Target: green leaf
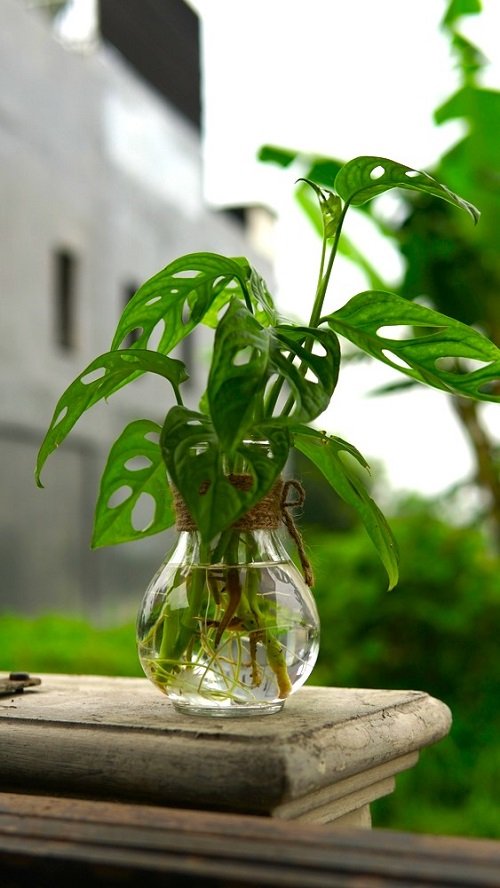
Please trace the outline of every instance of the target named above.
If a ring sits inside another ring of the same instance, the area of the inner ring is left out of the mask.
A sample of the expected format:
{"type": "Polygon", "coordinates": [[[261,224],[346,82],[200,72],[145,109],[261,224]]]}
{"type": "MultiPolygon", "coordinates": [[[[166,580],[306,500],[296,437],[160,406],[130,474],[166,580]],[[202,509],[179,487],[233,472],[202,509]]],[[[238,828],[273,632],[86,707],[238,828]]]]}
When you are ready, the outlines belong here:
{"type": "Polygon", "coordinates": [[[111,448],[101,481],[95,516],[92,544],[93,548],[136,540],[165,530],[173,524],[175,519],[171,493],[159,444],[161,428],[157,423],[144,419],[131,422],[124,430],[111,448]],[[154,516],[146,528],[138,527],[134,511],[144,496],[154,499],[154,516]],[[113,497],[120,500],[113,506],[113,497]]]}
{"type": "Polygon", "coordinates": [[[229,301],[238,285],[242,293],[246,293],[246,280],[241,261],[210,253],[194,253],[179,258],[142,285],[126,306],[117,328],[111,348],[118,349],[131,333],[138,333],[134,348],[147,348],[152,335],[161,329],[157,350],[167,354],[201,322],[217,298],[229,301]]]}
{"type": "Polygon", "coordinates": [[[390,189],[397,187],[405,189],[421,191],[442,199],[468,212],[476,223],[480,216],[479,210],[474,206],[425,173],[403,165],[383,157],[369,156],[360,156],[343,165],[335,180],[335,189],[343,200],[354,205],[359,205],[390,189]]]}
{"type": "Polygon", "coordinates": [[[219,439],[224,450],[230,454],[255,420],[260,407],[269,369],[269,355],[270,339],[268,333],[241,302],[233,299],[216,332],[207,389],[209,411],[219,439]]]}
{"type": "Polygon", "coordinates": [[[340,364],[340,349],[337,337],[324,329],[304,326],[281,325],[274,328],[271,344],[271,353],[270,368],[286,381],[294,400],[294,408],[288,417],[281,417],[282,421],[287,423],[308,422],[318,416],[327,408],[337,383],[340,364]],[[312,342],[312,348],[318,348],[323,354],[317,354],[309,348],[312,342]],[[299,359],[301,366],[296,366],[292,359],[299,359]]]}
{"type": "Polygon", "coordinates": [[[291,165],[297,157],[297,151],[270,145],[264,145],[259,150],[258,155],[258,159],[263,162],[272,163],[285,168],[291,165]]]}
{"type": "Polygon", "coordinates": [[[207,416],[177,405],[168,412],[161,436],[161,448],[169,474],[175,486],[182,496],[198,528],[203,541],[210,541],[219,533],[228,528],[266,494],[277,479],[287,459],[290,441],[287,430],[269,423],[253,427],[255,442],[243,442],[237,450],[243,461],[244,469],[253,477],[253,486],[247,491],[236,489],[230,482],[227,476],[224,456],[211,421],[207,416]],[[272,456],[268,456],[268,450],[258,445],[258,440],[269,440],[272,456]]]}
{"type": "Polygon", "coordinates": [[[299,162],[307,179],[312,181],[321,187],[333,189],[335,178],[342,166],[341,162],[332,158],[319,155],[311,155],[295,149],[290,149],[277,146],[263,145],[258,153],[258,159],[262,162],[275,164],[283,168],[288,168],[294,163],[299,162]]]}
{"type": "Polygon", "coordinates": [[[63,441],[84,412],[102,399],[107,398],[122,387],[147,371],[155,373],[170,381],[176,393],[180,384],[188,378],[184,364],[180,361],[147,350],[130,349],[105,353],[94,360],[71,384],[63,394],[57,404],[48,430],[39,451],[35,475],[38,486],[42,486],[40,479],[41,470],[47,458],[63,441]]]}
{"type": "Polygon", "coordinates": [[[456,22],[460,18],[468,15],[480,13],[482,8],[480,0],[450,0],[449,4],[442,23],[444,27],[451,28],[456,22]]]}
{"type": "Polygon", "coordinates": [[[335,194],[328,190],[320,188],[315,182],[307,178],[300,179],[314,190],[318,198],[322,219],[322,224],[324,233],[327,238],[333,238],[337,231],[342,214],[342,204],[340,198],[335,194]]]}
{"type": "Polygon", "coordinates": [[[399,574],[399,562],[397,545],[386,519],[376,504],[369,495],[358,473],[351,468],[348,463],[341,458],[341,453],[347,453],[357,461],[362,468],[368,469],[366,461],[354,446],[341,439],[307,427],[300,427],[298,432],[293,435],[294,446],[309,459],[321,472],[340,497],[356,509],[378,553],[389,579],[389,588],[393,588],[397,583],[399,574]]]}
{"type": "Polygon", "coordinates": [[[477,331],[460,322],[441,313],[406,300],[392,293],[368,291],[354,297],[340,309],[323,319],[338,333],[350,340],[367,353],[414,379],[453,394],[486,401],[500,401],[500,394],[494,394],[500,378],[500,349],[477,331]],[[405,326],[429,328],[423,335],[415,336],[410,330],[404,339],[398,338],[398,330],[392,339],[386,332],[381,336],[380,329],[394,326],[405,326]],[[456,362],[460,360],[479,362],[480,368],[461,373],[456,362]]]}
{"type": "Polygon", "coordinates": [[[251,302],[254,309],[255,316],[263,326],[267,326],[275,324],[278,319],[277,311],[272,296],[269,291],[266,283],[257,270],[244,258],[239,258],[234,260],[241,265],[250,295],[251,302]]]}

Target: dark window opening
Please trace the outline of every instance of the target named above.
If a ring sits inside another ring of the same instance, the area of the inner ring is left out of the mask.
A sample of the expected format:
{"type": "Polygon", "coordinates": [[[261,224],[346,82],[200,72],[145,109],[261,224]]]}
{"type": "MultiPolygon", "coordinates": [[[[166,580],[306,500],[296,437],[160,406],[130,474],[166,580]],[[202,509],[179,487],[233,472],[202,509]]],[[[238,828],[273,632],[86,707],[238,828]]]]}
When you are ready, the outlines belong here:
{"type": "Polygon", "coordinates": [[[198,16],[185,0],[99,0],[99,18],[101,34],[105,40],[113,44],[143,78],[156,89],[199,129],[201,124],[200,79],[200,45],[198,16]]]}
{"type": "Polygon", "coordinates": [[[77,261],[75,255],[65,248],[55,251],[54,285],[56,308],[56,340],[58,345],[65,350],[69,350],[75,347],[75,322],[77,261]]]}

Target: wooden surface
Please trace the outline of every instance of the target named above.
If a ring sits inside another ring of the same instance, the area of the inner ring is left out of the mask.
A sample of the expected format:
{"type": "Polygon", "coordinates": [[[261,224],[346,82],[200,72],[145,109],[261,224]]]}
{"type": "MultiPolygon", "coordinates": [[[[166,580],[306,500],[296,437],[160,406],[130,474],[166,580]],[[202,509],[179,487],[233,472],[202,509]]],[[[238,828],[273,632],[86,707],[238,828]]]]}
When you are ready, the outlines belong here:
{"type": "Polygon", "coordinates": [[[422,886],[497,888],[500,884],[500,842],[445,838],[380,831],[332,831],[324,827],[276,821],[257,817],[176,810],[148,806],[85,801],[0,793],[0,883],[3,888],[56,888],[60,886],[138,886],[226,886],[232,888],[283,886],[290,888],[366,888],[422,886]]]}
{"type": "Polygon", "coordinates": [[[0,702],[0,732],[1,766],[0,789],[60,793],[90,798],[141,801],[164,805],[265,814],[287,819],[300,819],[325,822],[341,818],[352,823],[353,811],[366,818],[366,806],[374,799],[393,790],[394,774],[415,764],[419,749],[442,738],[450,727],[450,712],[444,704],[421,692],[322,688],[305,687],[288,700],[281,714],[248,719],[197,718],[177,714],[168,700],[146,680],[136,679],[46,675],[39,688],[0,702]]]}

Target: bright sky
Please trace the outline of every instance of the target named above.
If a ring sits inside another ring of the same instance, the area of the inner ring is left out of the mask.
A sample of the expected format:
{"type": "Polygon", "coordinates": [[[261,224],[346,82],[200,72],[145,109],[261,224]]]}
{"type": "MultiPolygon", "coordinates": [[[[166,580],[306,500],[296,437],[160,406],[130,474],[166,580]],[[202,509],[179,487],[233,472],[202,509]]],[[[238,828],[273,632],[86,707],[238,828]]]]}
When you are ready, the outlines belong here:
{"type": "MultiPolygon", "coordinates": [[[[437,128],[432,121],[433,110],[456,89],[459,81],[448,41],[438,27],[448,3],[437,0],[376,0],[308,0],[304,2],[286,0],[192,0],[204,17],[205,190],[208,200],[215,205],[270,204],[278,214],[275,243],[279,302],[284,311],[307,318],[317,273],[318,242],[293,202],[294,171],[281,172],[256,162],[256,154],[261,144],[272,143],[349,159],[360,154],[384,155],[418,168],[428,168],[463,132],[458,122],[437,128]]],[[[470,452],[445,396],[422,387],[412,395],[368,398],[366,392],[395,376],[390,369],[373,362],[348,370],[320,424],[351,441],[370,459],[383,462],[392,489],[415,489],[431,495],[445,489],[473,469],[470,452]]],[[[485,52],[490,64],[483,83],[500,89],[500,0],[484,0],[482,15],[462,20],[460,30],[485,52]]],[[[363,227],[357,242],[378,262],[385,276],[397,278],[399,258],[363,227]]],[[[338,268],[330,304],[334,308],[367,286],[360,274],[342,262],[338,268]]],[[[500,435],[499,408],[486,406],[489,425],[500,435]]],[[[357,233],[362,222],[352,219],[350,234],[357,233]]]]}

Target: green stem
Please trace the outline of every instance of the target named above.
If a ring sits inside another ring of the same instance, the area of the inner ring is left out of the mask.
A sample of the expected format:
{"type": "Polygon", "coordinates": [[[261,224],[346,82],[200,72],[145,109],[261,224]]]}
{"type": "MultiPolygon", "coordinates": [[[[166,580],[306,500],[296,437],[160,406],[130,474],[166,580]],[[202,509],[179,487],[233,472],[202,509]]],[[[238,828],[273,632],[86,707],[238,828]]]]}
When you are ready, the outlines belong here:
{"type": "Polygon", "coordinates": [[[322,265],[309,325],[312,327],[317,327],[321,318],[323,305],[329,283],[334,261],[338,250],[338,246],[343,225],[347,210],[350,202],[346,202],[341,213],[333,241],[326,271],[323,276],[322,272],[324,263],[324,254],[322,254],[322,265]]]}
{"type": "MultiPolygon", "coordinates": [[[[327,239],[325,231],[323,234],[322,247],[320,261],[320,267],[315,297],[309,323],[309,327],[318,327],[321,319],[323,306],[331,275],[334,261],[338,250],[339,241],[349,202],[345,202],[333,240],[326,270],[324,268],[327,251],[327,239]]],[[[275,407],[284,383],[284,379],[281,375],[276,381],[271,391],[265,407],[266,415],[271,416],[275,407]]],[[[289,414],[295,403],[294,395],[290,394],[280,414],[284,416],[289,414]]],[[[312,349],[313,345],[312,340],[306,341],[303,348],[312,349]]],[[[300,371],[305,376],[306,368],[301,364],[300,371]]],[[[289,361],[294,361],[292,356],[289,361]]]]}

